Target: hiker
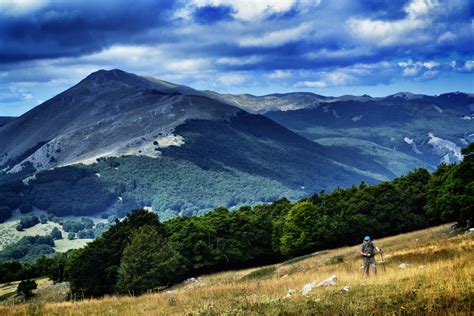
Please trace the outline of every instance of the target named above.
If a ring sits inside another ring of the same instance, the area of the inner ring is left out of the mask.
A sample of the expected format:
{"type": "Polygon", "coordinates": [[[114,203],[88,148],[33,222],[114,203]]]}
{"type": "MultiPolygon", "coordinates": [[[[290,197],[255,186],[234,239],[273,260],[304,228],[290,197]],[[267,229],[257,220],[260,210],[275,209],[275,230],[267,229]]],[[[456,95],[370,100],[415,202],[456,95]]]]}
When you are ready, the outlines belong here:
{"type": "Polygon", "coordinates": [[[367,277],[369,274],[370,265],[372,265],[374,274],[377,274],[376,263],[374,256],[375,256],[375,250],[382,252],[381,248],[376,247],[369,236],[366,236],[362,244],[360,253],[363,257],[364,271],[364,273],[367,277]]]}

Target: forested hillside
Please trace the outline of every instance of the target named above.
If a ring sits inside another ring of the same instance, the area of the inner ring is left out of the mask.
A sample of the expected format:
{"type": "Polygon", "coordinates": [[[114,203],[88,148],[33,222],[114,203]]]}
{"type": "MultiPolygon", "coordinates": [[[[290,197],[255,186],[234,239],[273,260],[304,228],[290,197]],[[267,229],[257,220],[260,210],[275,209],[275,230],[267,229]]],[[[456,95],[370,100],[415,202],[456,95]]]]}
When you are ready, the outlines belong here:
{"type": "MultiPolygon", "coordinates": [[[[364,183],[347,189],[336,189],[330,193],[320,192],[293,203],[284,198],[270,204],[242,207],[233,213],[223,206],[203,216],[193,217],[184,216],[161,222],[156,214],[145,210],[135,210],[122,221],[117,221],[103,235],[84,247],[47,260],[39,261],[30,268],[22,267],[33,271],[54,274],[47,266],[60,266],[61,276],[70,282],[73,295],[81,297],[93,297],[116,293],[142,293],[155,288],[163,288],[192,276],[201,274],[249,266],[256,266],[310,253],[318,250],[354,244],[367,234],[377,238],[414,230],[449,221],[458,221],[460,226],[469,225],[472,219],[474,203],[474,144],[463,150],[464,159],[460,164],[442,165],[432,174],[423,168],[391,181],[370,186],[364,183]]],[[[1,269],[13,268],[4,264],[1,269]]],[[[18,267],[13,267],[19,276],[18,267]]]]}

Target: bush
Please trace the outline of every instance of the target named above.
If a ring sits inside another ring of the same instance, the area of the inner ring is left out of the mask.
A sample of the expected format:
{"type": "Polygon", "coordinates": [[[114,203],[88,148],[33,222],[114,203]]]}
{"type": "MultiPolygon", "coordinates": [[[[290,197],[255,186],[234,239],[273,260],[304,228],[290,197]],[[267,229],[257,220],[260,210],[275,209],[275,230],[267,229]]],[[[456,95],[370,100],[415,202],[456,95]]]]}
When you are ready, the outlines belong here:
{"type": "Polygon", "coordinates": [[[93,239],[95,238],[94,231],[92,229],[88,229],[86,230],[82,230],[77,233],[78,238],[81,239],[93,239]]]}
{"type": "MultiPolygon", "coordinates": [[[[20,221],[19,226],[21,226],[21,230],[32,227],[39,223],[40,223],[40,221],[38,217],[34,215],[30,215],[32,216],[24,216],[20,218],[20,221]]],[[[17,229],[18,231],[18,228],[17,229]]]]}
{"type": "Polygon", "coordinates": [[[51,236],[54,240],[59,240],[63,238],[62,235],[61,231],[56,227],[55,227],[52,229],[51,236]]]}
{"type": "Polygon", "coordinates": [[[94,225],[94,223],[92,219],[84,217],[81,218],[81,223],[83,224],[85,229],[92,229],[94,225]]]}
{"type": "Polygon", "coordinates": [[[69,221],[65,221],[62,226],[64,231],[69,232],[77,233],[85,228],[85,226],[83,222],[68,220],[69,221]]]}
{"type": "Polygon", "coordinates": [[[17,291],[18,294],[23,294],[25,297],[26,298],[32,297],[33,295],[32,291],[37,288],[37,283],[33,280],[26,279],[28,280],[21,281],[18,286],[17,291]]]}
{"type": "Polygon", "coordinates": [[[40,223],[42,224],[46,224],[48,222],[48,218],[44,215],[41,215],[40,218],[40,223]]]}

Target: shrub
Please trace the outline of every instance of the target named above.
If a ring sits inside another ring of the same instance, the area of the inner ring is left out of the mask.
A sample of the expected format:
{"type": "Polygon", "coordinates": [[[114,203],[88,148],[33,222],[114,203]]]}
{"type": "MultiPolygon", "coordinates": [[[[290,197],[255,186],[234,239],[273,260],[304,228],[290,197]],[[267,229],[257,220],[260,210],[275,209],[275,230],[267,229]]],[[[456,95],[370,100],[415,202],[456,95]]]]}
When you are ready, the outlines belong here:
{"type": "MultiPolygon", "coordinates": [[[[21,230],[23,229],[32,227],[39,223],[40,221],[38,217],[34,215],[30,216],[25,216],[20,218],[20,221],[19,225],[21,226],[21,230]]],[[[17,229],[18,231],[18,228],[17,229]]]]}
{"type": "Polygon", "coordinates": [[[63,223],[63,230],[67,232],[71,232],[76,233],[84,229],[85,227],[84,223],[77,221],[68,220],[63,223]]]}
{"type": "Polygon", "coordinates": [[[54,240],[59,240],[63,238],[62,235],[61,231],[56,227],[55,227],[52,229],[51,236],[54,240]]]}
{"type": "Polygon", "coordinates": [[[20,282],[17,289],[17,293],[19,294],[23,294],[25,297],[26,298],[32,297],[33,295],[32,290],[36,289],[37,287],[37,283],[33,280],[31,280],[27,279],[20,282]]]}
{"type": "Polygon", "coordinates": [[[40,223],[42,224],[46,224],[48,221],[47,217],[45,215],[41,215],[40,218],[40,223]]]}
{"type": "Polygon", "coordinates": [[[82,230],[77,233],[78,238],[81,239],[93,239],[95,238],[94,231],[91,229],[85,229],[87,230],[82,230]]]}

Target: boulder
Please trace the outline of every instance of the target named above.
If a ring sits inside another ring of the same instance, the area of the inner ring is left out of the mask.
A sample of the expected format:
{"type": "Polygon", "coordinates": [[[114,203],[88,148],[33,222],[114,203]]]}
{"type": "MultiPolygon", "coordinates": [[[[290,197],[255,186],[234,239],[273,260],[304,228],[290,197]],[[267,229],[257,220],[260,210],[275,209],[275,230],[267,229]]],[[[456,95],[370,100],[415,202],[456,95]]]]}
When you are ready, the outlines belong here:
{"type": "Polygon", "coordinates": [[[286,296],[284,297],[287,298],[288,298],[292,296],[295,292],[293,289],[289,289],[286,296]]]}
{"type": "Polygon", "coordinates": [[[399,265],[399,269],[400,268],[404,269],[409,267],[409,264],[403,263],[399,265]]]}
{"type": "Polygon", "coordinates": [[[193,277],[187,279],[183,282],[186,284],[195,283],[200,281],[196,278],[194,277],[193,277]]]}
{"type": "Polygon", "coordinates": [[[334,275],[332,275],[332,276],[320,282],[314,281],[310,283],[305,284],[302,290],[302,295],[307,295],[313,288],[327,286],[335,286],[336,284],[337,277],[334,275]]]}

